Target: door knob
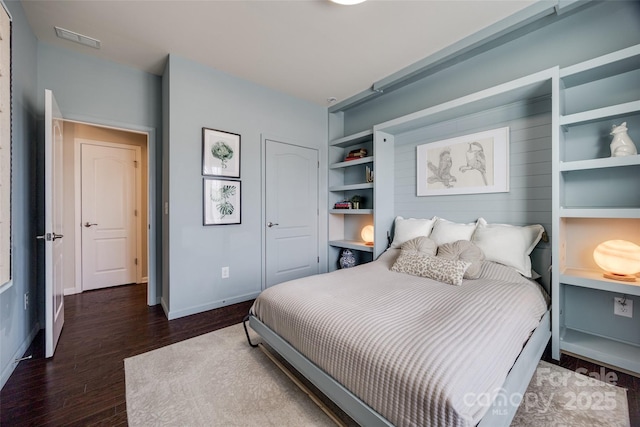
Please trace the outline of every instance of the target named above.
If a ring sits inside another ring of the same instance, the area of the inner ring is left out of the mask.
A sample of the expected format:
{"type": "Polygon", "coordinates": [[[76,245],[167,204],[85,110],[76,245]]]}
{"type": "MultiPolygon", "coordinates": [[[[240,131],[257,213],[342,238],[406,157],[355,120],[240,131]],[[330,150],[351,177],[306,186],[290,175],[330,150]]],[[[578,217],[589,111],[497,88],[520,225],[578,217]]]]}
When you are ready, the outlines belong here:
{"type": "Polygon", "coordinates": [[[84,225],[84,227],[88,227],[87,228],[95,225],[99,225],[95,223],[90,223],[87,221],[84,225]]]}
{"type": "Polygon", "coordinates": [[[41,240],[50,241],[54,241],[57,239],[63,238],[63,235],[54,233],[46,233],[43,235],[36,236],[36,239],[41,240]]]}
{"type": "Polygon", "coordinates": [[[271,227],[279,225],[278,223],[269,222],[268,221],[267,226],[271,228],[271,227]]]}

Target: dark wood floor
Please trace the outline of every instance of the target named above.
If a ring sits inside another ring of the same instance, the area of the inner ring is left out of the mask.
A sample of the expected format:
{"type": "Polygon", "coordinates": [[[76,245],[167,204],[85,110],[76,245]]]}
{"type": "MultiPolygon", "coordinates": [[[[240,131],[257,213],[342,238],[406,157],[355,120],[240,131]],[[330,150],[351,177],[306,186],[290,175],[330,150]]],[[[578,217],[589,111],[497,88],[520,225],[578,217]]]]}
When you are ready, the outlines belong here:
{"type": "Polygon", "coordinates": [[[161,306],[147,307],[146,302],[146,285],[128,285],[65,297],[65,323],[55,355],[52,359],[44,359],[43,334],[39,334],[26,355],[33,354],[33,359],[21,362],[2,390],[0,396],[0,426],[44,426],[79,425],[126,426],[124,359],[139,354],[240,322],[250,309],[251,301],[171,321],[167,320],[161,306]]]}
{"type": "MultiPolygon", "coordinates": [[[[26,355],[32,354],[34,358],[20,363],[0,393],[0,426],[87,426],[92,425],[127,426],[125,391],[124,359],[145,352],[240,322],[251,306],[251,301],[171,321],[167,320],[160,306],[146,307],[146,285],[129,285],[65,297],[65,326],[54,358],[48,360],[43,357],[43,333],[39,334],[26,355]]],[[[619,386],[629,388],[628,397],[632,425],[640,427],[640,379],[616,371],[619,386]]],[[[569,369],[585,368],[589,372],[600,372],[600,366],[569,357],[563,356],[560,364],[569,369]]],[[[544,358],[554,363],[547,352],[544,358]]]]}

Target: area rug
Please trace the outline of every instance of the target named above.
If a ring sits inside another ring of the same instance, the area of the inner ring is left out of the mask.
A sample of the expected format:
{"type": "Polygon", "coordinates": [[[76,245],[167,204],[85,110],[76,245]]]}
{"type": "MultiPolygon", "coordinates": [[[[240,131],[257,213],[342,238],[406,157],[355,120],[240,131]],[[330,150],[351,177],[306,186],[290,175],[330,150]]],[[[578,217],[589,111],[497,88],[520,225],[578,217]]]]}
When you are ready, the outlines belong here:
{"type": "MultiPolygon", "coordinates": [[[[334,426],[333,421],[259,350],[248,346],[241,323],[239,324],[130,358],[125,359],[127,415],[129,426],[334,426]]],[[[628,408],[625,389],[541,361],[524,396],[510,396],[522,402],[511,426],[621,426],[629,426],[628,408]]],[[[323,397],[325,401],[347,425],[354,425],[353,421],[323,397]]],[[[593,377],[602,374],[609,383],[615,381],[604,373],[584,373],[593,377]]]]}

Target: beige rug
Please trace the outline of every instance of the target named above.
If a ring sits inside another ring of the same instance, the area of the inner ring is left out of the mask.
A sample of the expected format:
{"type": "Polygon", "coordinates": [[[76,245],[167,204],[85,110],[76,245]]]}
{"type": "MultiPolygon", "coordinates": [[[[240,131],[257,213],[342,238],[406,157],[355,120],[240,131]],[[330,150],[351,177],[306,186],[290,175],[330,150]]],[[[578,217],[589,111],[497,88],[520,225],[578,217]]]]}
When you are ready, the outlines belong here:
{"type": "MultiPolygon", "coordinates": [[[[258,349],[248,346],[241,323],[239,324],[130,358],[125,360],[127,414],[129,426],[331,426],[335,424],[258,349]]],[[[625,389],[602,383],[541,361],[514,420],[513,426],[629,426],[629,419],[625,389]]],[[[354,424],[343,413],[336,411],[349,425],[354,424]]]]}

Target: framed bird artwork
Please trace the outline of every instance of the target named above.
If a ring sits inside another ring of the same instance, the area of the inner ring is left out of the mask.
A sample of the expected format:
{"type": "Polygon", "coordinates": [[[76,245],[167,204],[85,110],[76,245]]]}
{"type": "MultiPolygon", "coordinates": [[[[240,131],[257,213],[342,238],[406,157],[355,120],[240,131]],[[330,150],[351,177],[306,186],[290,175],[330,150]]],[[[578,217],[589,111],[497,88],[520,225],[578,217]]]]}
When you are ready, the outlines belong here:
{"type": "Polygon", "coordinates": [[[417,196],[428,196],[462,194],[509,192],[509,127],[504,127],[439,141],[430,142],[417,146],[417,196]]]}

